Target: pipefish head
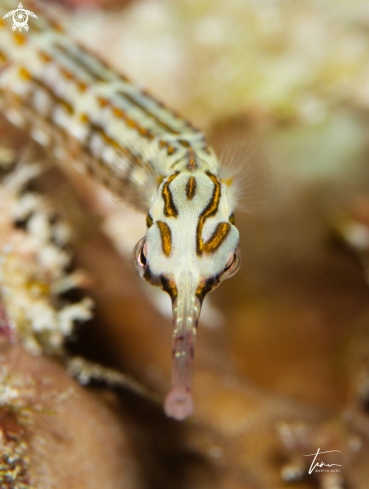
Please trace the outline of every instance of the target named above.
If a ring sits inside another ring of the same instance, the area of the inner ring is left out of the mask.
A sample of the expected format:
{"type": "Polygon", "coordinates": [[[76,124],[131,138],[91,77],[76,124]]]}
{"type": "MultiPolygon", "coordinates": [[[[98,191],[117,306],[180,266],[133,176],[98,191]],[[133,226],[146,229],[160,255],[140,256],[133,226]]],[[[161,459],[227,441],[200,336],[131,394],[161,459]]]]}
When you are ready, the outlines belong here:
{"type": "Polygon", "coordinates": [[[197,170],[173,173],[159,185],[147,218],[148,230],[146,236],[138,242],[134,251],[134,260],[141,276],[153,285],[159,286],[171,296],[174,326],[173,341],[173,355],[171,388],[165,400],[165,410],[167,415],[180,420],[184,419],[193,412],[193,403],[191,391],[192,366],[195,337],[202,303],[206,294],[217,287],[223,279],[229,278],[237,272],[240,264],[240,254],[238,248],[239,234],[234,224],[234,216],[228,199],[226,186],[212,173],[197,170]]]}

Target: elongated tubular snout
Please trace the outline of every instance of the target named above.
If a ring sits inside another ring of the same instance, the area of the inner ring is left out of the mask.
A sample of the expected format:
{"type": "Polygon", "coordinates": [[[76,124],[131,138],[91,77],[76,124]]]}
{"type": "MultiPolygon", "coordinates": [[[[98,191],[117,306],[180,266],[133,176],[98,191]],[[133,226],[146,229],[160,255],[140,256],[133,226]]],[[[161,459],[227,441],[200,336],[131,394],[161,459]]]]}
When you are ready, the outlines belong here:
{"type": "Polygon", "coordinates": [[[173,335],[172,368],[171,381],[171,389],[166,397],[164,406],[167,416],[172,417],[178,420],[183,420],[193,413],[193,400],[191,392],[192,372],[195,340],[201,307],[200,301],[196,295],[193,281],[185,280],[183,286],[178,288],[178,296],[173,302],[173,323],[174,328],[173,335]]]}

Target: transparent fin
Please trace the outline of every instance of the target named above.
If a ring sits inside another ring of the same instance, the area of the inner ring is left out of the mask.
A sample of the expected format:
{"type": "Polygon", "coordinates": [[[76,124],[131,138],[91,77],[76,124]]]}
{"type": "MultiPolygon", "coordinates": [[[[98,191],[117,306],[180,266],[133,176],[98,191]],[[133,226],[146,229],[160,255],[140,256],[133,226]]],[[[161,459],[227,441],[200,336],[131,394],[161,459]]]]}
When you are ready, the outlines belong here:
{"type": "Polygon", "coordinates": [[[237,141],[229,144],[224,148],[221,154],[219,175],[221,179],[228,187],[228,191],[231,203],[234,209],[242,210],[248,212],[252,212],[265,206],[269,202],[271,191],[271,183],[269,166],[264,155],[260,150],[257,144],[252,142],[241,142],[237,141]]]}
{"type": "Polygon", "coordinates": [[[163,155],[159,148],[154,144],[138,138],[127,142],[124,152],[120,152],[108,166],[109,170],[109,181],[108,186],[116,198],[129,203],[140,210],[147,211],[151,204],[150,200],[163,176],[163,155]]]}

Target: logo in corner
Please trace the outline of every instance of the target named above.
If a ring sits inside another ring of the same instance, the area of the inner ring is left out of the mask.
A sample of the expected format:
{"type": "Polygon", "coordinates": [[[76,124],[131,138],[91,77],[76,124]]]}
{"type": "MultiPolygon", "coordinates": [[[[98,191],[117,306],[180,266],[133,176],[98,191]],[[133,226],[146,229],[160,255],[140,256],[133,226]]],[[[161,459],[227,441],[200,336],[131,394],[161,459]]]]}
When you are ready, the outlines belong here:
{"type": "Polygon", "coordinates": [[[33,17],[37,19],[38,18],[33,12],[24,9],[22,4],[20,2],[17,9],[9,12],[3,16],[4,19],[13,16],[13,23],[12,30],[14,31],[18,28],[21,33],[22,28],[24,28],[26,32],[27,31],[29,30],[28,22],[28,18],[29,16],[33,17]]]}

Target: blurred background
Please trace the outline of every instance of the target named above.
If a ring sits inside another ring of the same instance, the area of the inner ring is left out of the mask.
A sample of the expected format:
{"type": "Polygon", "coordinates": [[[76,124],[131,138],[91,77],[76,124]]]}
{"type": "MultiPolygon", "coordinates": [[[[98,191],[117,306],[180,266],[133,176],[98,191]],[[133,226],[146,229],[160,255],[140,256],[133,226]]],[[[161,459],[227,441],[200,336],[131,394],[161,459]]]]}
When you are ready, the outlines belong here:
{"type": "MultiPolygon", "coordinates": [[[[242,266],[238,274],[211,294],[198,331],[193,385],[195,416],[182,424],[166,419],[159,405],[129,392],[118,392],[114,401],[105,390],[95,390],[102,403],[108,399],[118,416],[117,429],[129,438],[129,447],[122,457],[131,457],[138,471],[124,487],[158,489],[218,487],[222,489],[367,489],[369,474],[369,2],[362,0],[151,0],[70,0],[47,3],[48,10],[70,31],[70,36],[94,51],[114,67],[204,131],[218,154],[229,141],[255,140],[268,158],[272,181],[272,194],[268,205],[253,214],[235,213],[241,237],[242,266]],[[301,456],[318,450],[339,450],[341,473],[307,473],[310,464],[301,456]]],[[[89,291],[96,304],[94,320],[79,327],[67,344],[67,352],[125,372],[162,397],[170,386],[171,324],[165,294],[154,295],[138,277],[129,257],[136,241],[145,234],[145,217],[108,200],[99,191],[71,178],[93,225],[77,247],[75,262],[94,279],[89,291]]],[[[117,477],[105,487],[123,487],[117,477]]]]}
{"type": "MultiPolygon", "coordinates": [[[[357,319],[365,310],[367,297],[364,274],[355,258],[332,242],[332,227],[343,224],[343,212],[357,212],[364,219],[369,177],[367,115],[369,104],[369,7],[366,1],[313,2],[309,1],[175,1],[151,0],[127,2],[108,1],[70,2],[77,10],[63,10],[63,22],[70,27],[71,34],[106,59],[114,66],[204,131],[219,154],[226,143],[241,140],[257,141],[267,156],[271,170],[273,190],[269,205],[254,215],[237,213],[237,225],[241,228],[242,272],[209,297],[220,306],[225,319],[221,329],[210,334],[223,336],[230,349],[231,362],[250,380],[297,398],[334,408],[345,398],[340,353],[357,319]]],[[[199,348],[204,340],[200,331],[199,348]]]]}

